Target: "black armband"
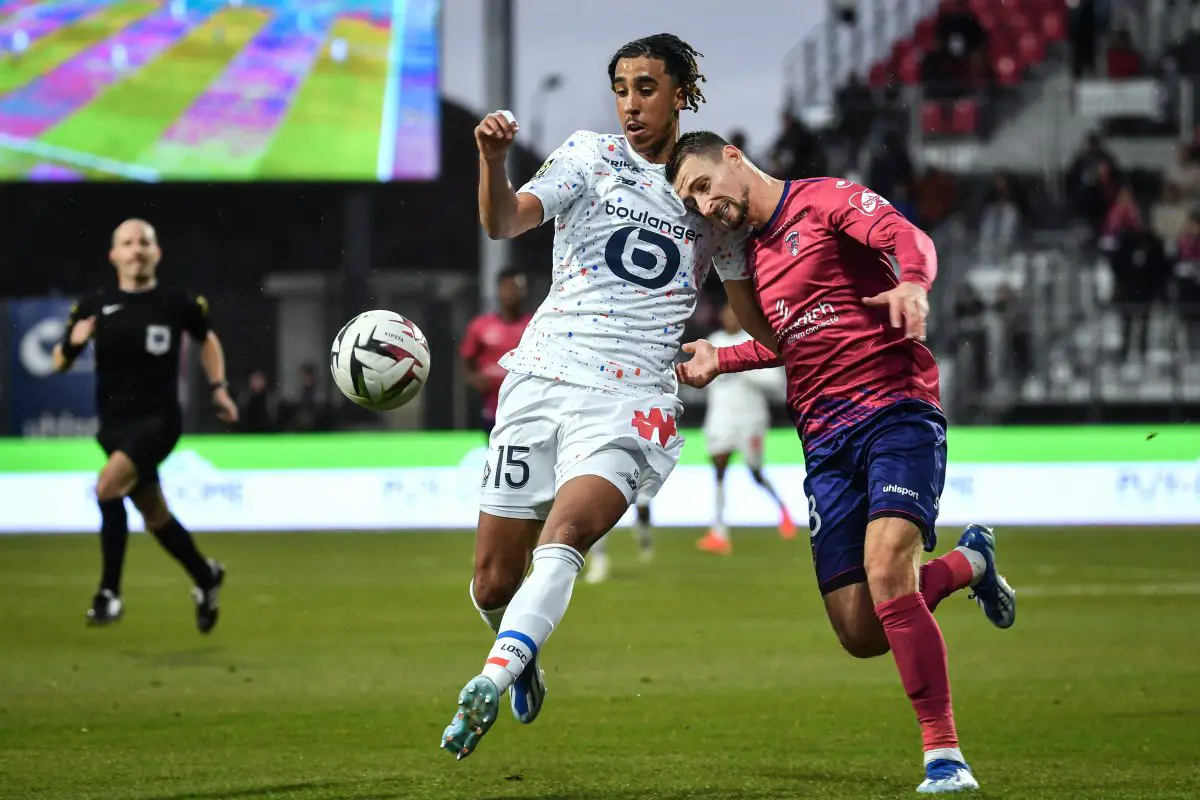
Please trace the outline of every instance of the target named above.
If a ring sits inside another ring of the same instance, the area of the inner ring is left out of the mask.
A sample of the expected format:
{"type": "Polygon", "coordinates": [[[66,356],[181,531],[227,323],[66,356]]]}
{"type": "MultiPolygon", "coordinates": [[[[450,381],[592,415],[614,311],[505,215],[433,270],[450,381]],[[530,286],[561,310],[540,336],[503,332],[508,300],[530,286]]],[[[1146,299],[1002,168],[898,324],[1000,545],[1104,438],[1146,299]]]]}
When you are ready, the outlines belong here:
{"type": "Polygon", "coordinates": [[[62,342],[61,351],[64,358],[68,361],[74,361],[82,352],[86,346],[86,342],[81,345],[76,345],[72,343],[69,337],[62,342]]]}

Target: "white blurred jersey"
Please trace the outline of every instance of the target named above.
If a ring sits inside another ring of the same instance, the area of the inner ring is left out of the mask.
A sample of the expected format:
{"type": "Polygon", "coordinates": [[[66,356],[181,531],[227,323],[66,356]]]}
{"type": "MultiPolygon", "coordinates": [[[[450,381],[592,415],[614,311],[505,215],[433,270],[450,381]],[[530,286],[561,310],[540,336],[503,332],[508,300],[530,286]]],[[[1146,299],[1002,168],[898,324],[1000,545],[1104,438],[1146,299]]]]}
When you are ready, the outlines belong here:
{"type": "Polygon", "coordinates": [[[578,131],[553,153],[521,191],[540,198],[546,221],[554,219],[553,280],[550,292],[532,318],[518,346],[499,361],[505,370],[633,396],[675,393],[677,387],[672,366],[686,320],[693,314],[699,290],[712,264],[723,280],[748,278],[744,246],[746,234],[732,234],[687,211],[665,178],[665,167],[649,163],[637,155],[622,136],[578,131]]]}
{"type": "MultiPolygon", "coordinates": [[[[707,387],[707,409],[704,428],[709,431],[734,428],[763,432],[770,424],[769,402],[773,399],[782,399],[786,390],[786,377],[782,367],[718,375],[707,387]]],[[[718,330],[705,338],[716,348],[737,345],[752,338],[746,331],[739,331],[733,334],[718,330]]]]}

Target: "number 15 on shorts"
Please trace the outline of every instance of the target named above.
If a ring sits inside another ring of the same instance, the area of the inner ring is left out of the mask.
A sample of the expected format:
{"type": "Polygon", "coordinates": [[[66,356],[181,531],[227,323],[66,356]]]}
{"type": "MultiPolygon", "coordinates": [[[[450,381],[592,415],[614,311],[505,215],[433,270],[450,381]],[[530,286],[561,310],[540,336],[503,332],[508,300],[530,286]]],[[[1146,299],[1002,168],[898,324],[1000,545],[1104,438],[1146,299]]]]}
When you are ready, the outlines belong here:
{"type": "Polygon", "coordinates": [[[500,489],[502,479],[509,489],[521,489],[529,482],[530,470],[525,460],[532,449],[524,446],[500,445],[495,448],[495,456],[485,465],[481,487],[500,489]]]}

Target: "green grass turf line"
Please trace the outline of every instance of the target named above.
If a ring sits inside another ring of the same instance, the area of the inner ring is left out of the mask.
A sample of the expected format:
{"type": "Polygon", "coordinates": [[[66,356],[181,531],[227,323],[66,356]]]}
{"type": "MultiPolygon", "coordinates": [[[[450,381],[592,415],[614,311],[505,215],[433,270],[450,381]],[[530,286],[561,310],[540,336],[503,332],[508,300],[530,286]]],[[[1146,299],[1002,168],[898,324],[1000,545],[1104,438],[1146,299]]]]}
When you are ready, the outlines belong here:
{"type": "Polygon", "coordinates": [[[174,122],[226,67],[228,63],[269,19],[268,14],[258,9],[230,8],[217,13],[143,68],[105,90],[89,104],[43,136],[45,142],[84,151],[126,163],[144,163],[141,157],[157,142],[174,122]]]}
{"type": "MultiPolygon", "coordinates": [[[[640,566],[630,536],[612,540],[613,580],[600,586],[577,585],[568,615],[543,650],[550,694],[535,725],[517,725],[503,702],[501,718],[468,761],[458,762],[436,749],[462,683],[479,671],[491,638],[466,597],[473,543],[470,534],[201,535],[198,545],[230,567],[217,630],[203,638],[194,631],[187,578],[147,535],[132,536],[125,582],[126,618],[112,629],[86,629],[82,620],[100,565],[94,536],[0,537],[0,797],[46,800],[218,800],[501,800],[782,800],[889,800],[912,797],[921,772],[919,733],[890,655],[861,662],[841,652],[816,592],[805,541],[782,542],[773,532],[734,531],[734,556],[717,558],[692,548],[699,530],[660,532],[656,562],[640,566]]],[[[1001,531],[1000,563],[1016,587],[1110,586],[1113,591],[1086,596],[1042,592],[1022,599],[1015,628],[996,631],[963,593],[945,600],[936,613],[948,645],[957,728],[987,800],[1195,800],[1200,790],[1195,754],[1200,738],[1200,638],[1195,635],[1200,599],[1200,536],[1188,530],[1093,531],[1001,531]],[[1140,585],[1158,585],[1174,593],[1138,594],[1140,585]]]]}
{"type": "Polygon", "coordinates": [[[22,86],[49,72],[131,24],[156,10],[160,3],[139,1],[118,3],[64,27],[33,43],[23,55],[0,57],[0,95],[22,86]]]}
{"type": "Polygon", "coordinates": [[[258,178],[292,180],[315,179],[374,180],[383,104],[386,90],[388,32],[357,20],[339,20],[331,29],[322,52],[284,119],[258,169],[258,178]],[[340,64],[330,57],[328,43],[339,36],[348,42],[350,55],[340,64]]]}

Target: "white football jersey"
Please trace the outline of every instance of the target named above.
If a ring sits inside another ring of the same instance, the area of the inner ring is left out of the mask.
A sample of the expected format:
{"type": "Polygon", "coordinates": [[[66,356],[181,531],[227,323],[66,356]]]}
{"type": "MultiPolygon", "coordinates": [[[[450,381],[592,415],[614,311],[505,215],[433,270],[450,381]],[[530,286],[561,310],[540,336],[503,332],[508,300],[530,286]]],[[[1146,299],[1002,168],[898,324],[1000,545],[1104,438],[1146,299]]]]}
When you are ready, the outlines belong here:
{"type": "MultiPolygon", "coordinates": [[[[786,378],[783,366],[718,375],[707,387],[707,407],[705,428],[716,428],[728,425],[747,425],[764,429],[770,424],[769,400],[782,399],[786,390],[786,378]]],[[[727,347],[739,344],[752,338],[746,331],[731,334],[719,329],[705,338],[716,348],[727,347]]]]}
{"type": "Polygon", "coordinates": [[[745,262],[745,235],[726,232],[699,216],[688,212],[666,179],[664,166],[648,163],[634,152],[623,136],[578,131],[554,152],[521,191],[540,198],[546,221],[554,219],[553,282],[548,296],[534,315],[518,346],[499,361],[506,370],[634,396],[675,393],[677,387],[672,367],[685,323],[692,315],[702,283],[714,263],[722,280],[749,278],[745,262]]]}

